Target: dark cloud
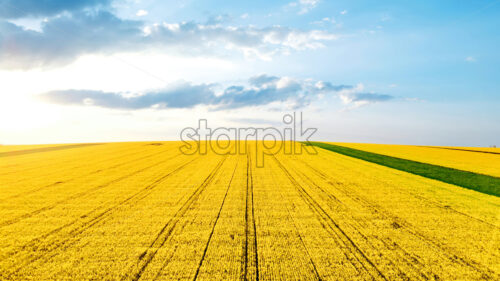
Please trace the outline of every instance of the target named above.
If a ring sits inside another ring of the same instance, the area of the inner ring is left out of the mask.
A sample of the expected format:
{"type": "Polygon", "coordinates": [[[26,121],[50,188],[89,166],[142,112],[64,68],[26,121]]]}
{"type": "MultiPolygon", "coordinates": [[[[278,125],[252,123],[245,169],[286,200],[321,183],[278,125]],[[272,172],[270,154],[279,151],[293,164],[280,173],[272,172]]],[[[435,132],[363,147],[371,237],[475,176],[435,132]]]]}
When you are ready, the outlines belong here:
{"type": "Polygon", "coordinates": [[[100,6],[108,6],[111,1],[109,0],[0,0],[0,18],[11,19],[26,17],[46,17],[55,15],[65,11],[73,11],[80,10],[84,8],[100,6]]]}
{"type": "Polygon", "coordinates": [[[228,86],[220,93],[216,93],[214,84],[203,84],[179,83],[162,90],[132,95],[128,95],[121,93],[110,93],[98,91],[80,90],[71,90],[53,91],[41,94],[40,98],[46,102],[63,105],[83,105],[117,109],[124,109],[131,110],[151,108],[190,108],[200,105],[209,106],[215,110],[231,109],[256,106],[263,106],[278,102],[279,103],[287,102],[293,104],[296,109],[305,106],[323,94],[339,95],[346,104],[360,105],[368,103],[387,101],[394,97],[388,95],[365,93],[356,93],[351,86],[340,85],[336,86],[328,83],[329,87],[324,87],[325,82],[318,82],[314,83],[308,80],[304,81],[295,80],[290,78],[261,75],[249,79],[249,87],[238,85],[228,86]],[[351,92],[342,92],[346,89],[351,89],[351,92]]]}

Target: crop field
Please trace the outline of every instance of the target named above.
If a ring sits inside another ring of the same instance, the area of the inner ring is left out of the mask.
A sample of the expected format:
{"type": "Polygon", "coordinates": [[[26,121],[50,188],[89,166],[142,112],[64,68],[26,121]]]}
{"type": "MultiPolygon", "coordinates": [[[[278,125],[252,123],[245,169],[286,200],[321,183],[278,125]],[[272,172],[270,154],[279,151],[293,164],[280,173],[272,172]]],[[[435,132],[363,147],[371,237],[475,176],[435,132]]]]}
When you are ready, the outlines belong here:
{"type": "Polygon", "coordinates": [[[369,144],[343,143],[338,143],[338,145],[370,152],[422,162],[437,165],[483,174],[500,177],[500,148],[475,148],[453,147],[441,147],[421,146],[399,145],[369,144]]]}
{"type": "MultiPolygon", "coordinates": [[[[247,142],[246,151],[235,154],[183,154],[179,149],[181,142],[138,142],[130,143],[88,144],[0,147],[0,280],[500,280],[500,197],[318,147],[317,154],[289,153],[285,149],[265,155],[263,167],[256,165],[258,151],[267,151],[261,142],[247,142]]],[[[495,184],[499,176],[500,154],[433,148],[384,146],[383,150],[367,146],[353,148],[485,175],[495,184]]]]}

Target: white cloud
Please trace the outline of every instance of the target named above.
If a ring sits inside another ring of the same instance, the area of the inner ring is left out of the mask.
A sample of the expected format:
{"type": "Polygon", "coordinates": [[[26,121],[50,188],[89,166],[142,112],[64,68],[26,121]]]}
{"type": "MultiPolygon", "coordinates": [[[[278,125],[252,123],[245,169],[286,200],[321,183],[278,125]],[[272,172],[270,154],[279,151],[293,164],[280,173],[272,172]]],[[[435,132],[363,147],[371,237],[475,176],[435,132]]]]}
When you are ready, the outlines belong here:
{"type": "Polygon", "coordinates": [[[472,56],[469,56],[465,58],[466,63],[467,62],[469,62],[474,63],[472,62],[477,62],[477,59],[476,58],[472,56]]]}
{"type": "Polygon", "coordinates": [[[380,19],[381,22],[386,22],[391,20],[392,18],[391,16],[387,15],[383,15],[380,19]]]}
{"type": "Polygon", "coordinates": [[[316,81],[310,79],[302,80],[286,77],[280,77],[265,75],[260,75],[249,78],[247,85],[229,85],[220,91],[216,90],[218,84],[196,84],[185,82],[178,82],[157,90],[151,90],[140,93],[107,92],[95,90],[66,90],[50,91],[38,96],[43,100],[50,103],[65,105],[94,106],[106,108],[127,110],[158,109],[192,108],[198,106],[205,106],[215,110],[232,109],[250,107],[261,107],[271,105],[277,106],[281,105],[288,108],[301,108],[307,106],[313,101],[328,95],[338,96],[344,104],[354,108],[364,105],[391,100],[392,96],[374,93],[365,93],[362,83],[355,87],[347,85],[334,85],[330,82],[316,81]]]}
{"type": "Polygon", "coordinates": [[[136,16],[140,17],[148,15],[148,11],[144,10],[140,9],[142,10],[138,10],[136,14],[136,16]]]}
{"type": "Polygon", "coordinates": [[[246,19],[249,18],[249,14],[247,13],[243,14],[239,17],[242,19],[246,19]]]}
{"type": "Polygon", "coordinates": [[[336,35],[325,31],[317,30],[310,30],[306,31],[280,26],[274,26],[259,28],[250,25],[235,27],[218,22],[208,23],[188,22],[147,24],[141,21],[135,21],[121,19],[110,13],[101,11],[93,13],[84,12],[53,18],[42,24],[41,31],[26,30],[12,23],[0,21],[0,35],[9,40],[0,40],[0,68],[9,69],[25,69],[68,64],[83,55],[92,54],[111,54],[119,52],[130,52],[154,49],[160,52],[168,54],[180,54],[194,56],[228,56],[230,51],[252,57],[269,60],[274,56],[280,54],[288,54],[292,51],[297,51],[324,47],[325,42],[337,39],[336,35]],[[14,42],[17,47],[12,49],[14,42]]]}
{"type": "Polygon", "coordinates": [[[345,15],[349,12],[346,10],[344,10],[340,12],[341,15],[345,15]]]}
{"type": "Polygon", "coordinates": [[[394,99],[394,97],[390,95],[367,92],[365,92],[363,84],[358,84],[357,86],[349,88],[345,88],[338,92],[338,95],[341,100],[347,107],[346,109],[353,109],[370,104],[388,101],[394,99]]]}
{"type": "Polygon", "coordinates": [[[325,17],[320,20],[315,21],[311,22],[311,24],[322,25],[326,24],[327,23],[332,24],[336,24],[336,20],[333,18],[327,17],[325,17]]]}
{"type": "Polygon", "coordinates": [[[296,2],[292,2],[287,5],[290,7],[298,7],[299,9],[298,14],[305,14],[312,10],[313,9],[319,4],[320,0],[300,0],[296,2]]]}

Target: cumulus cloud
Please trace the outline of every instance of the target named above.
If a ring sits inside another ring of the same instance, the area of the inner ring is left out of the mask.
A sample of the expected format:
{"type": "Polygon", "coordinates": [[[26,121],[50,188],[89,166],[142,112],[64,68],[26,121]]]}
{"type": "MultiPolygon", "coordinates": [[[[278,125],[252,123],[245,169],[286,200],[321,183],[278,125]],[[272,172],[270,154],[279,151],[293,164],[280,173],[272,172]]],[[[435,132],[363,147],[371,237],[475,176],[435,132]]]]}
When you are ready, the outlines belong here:
{"type": "Polygon", "coordinates": [[[290,7],[298,7],[299,9],[298,14],[305,14],[312,10],[313,9],[318,5],[320,1],[318,0],[298,0],[300,1],[288,3],[290,7]]]}
{"type": "Polygon", "coordinates": [[[41,17],[52,16],[67,11],[74,11],[89,7],[104,6],[108,6],[111,0],[53,0],[0,0],[0,18],[8,19],[12,19],[26,17],[41,17]]]}
{"type": "Polygon", "coordinates": [[[471,62],[472,63],[477,61],[475,57],[469,56],[465,58],[466,63],[467,62],[471,62]]]}
{"type": "Polygon", "coordinates": [[[333,18],[327,17],[325,17],[320,20],[315,21],[311,22],[311,24],[322,25],[327,24],[325,23],[336,24],[336,20],[333,18]]]}
{"type": "Polygon", "coordinates": [[[223,49],[235,49],[242,52],[247,55],[255,54],[261,56],[270,56],[279,52],[294,50],[316,49],[324,46],[323,42],[337,39],[336,35],[320,30],[303,31],[286,27],[276,26],[262,28],[258,28],[250,26],[238,27],[225,26],[218,24],[210,25],[205,25],[194,22],[184,22],[172,24],[165,23],[146,27],[146,31],[148,39],[158,44],[194,49],[214,49],[214,47],[220,47],[223,49]]]}
{"type": "Polygon", "coordinates": [[[210,85],[205,84],[195,85],[188,83],[180,83],[161,90],[148,92],[143,94],[128,95],[125,93],[112,93],[99,91],[85,90],[66,90],[49,92],[39,95],[41,99],[51,103],[65,105],[84,105],[118,109],[140,109],[156,107],[157,108],[190,108],[200,104],[208,105],[214,103],[215,97],[210,85]]]}
{"type": "Polygon", "coordinates": [[[388,95],[384,94],[368,93],[355,93],[355,94],[347,96],[342,95],[340,96],[344,102],[344,103],[348,104],[352,104],[356,107],[378,102],[382,102],[387,101],[393,99],[393,96],[388,95]]]}
{"type": "Polygon", "coordinates": [[[55,17],[43,22],[41,28],[41,32],[25,29],[12,23],[0,20],[0,68],[15,69],[24,69],[68,63],[82,55],[92,53],[108,53],[141,50],[148,48],[155,48],[168,51],[182,52],[188,55],[226,55],[231,50],[249,56],[265,59],[271,59],[273,55],[308,49],[316,49],[324,46],[324,42],[333,40],[338,37],[333,34],[319,30],[304,31],[280,26],[275,26],[260,28],[249,26],[237,27],[225,26],[217,22],[201,24],[196,22],[166,23],[147,25],[142,21],[125,20],[105,11],[81,11],[55,17]]]}
{"type": "Polygon", "coordinates": [[[42,32],[24,29],[12,23],[0,21],[0,68],[15,69],[26,69],[35,67],[68,63],[75,59],[80,55],[88,53],[98,53],[128,50],[137,45],[135,41],[143,36],[139,21],[122,20],[107,12],[99,12],[91,13],[77,12],[72,15],[58,17],[42,23],[42,32]]]}
{"type": "Polygon", "coordinates": [[[47,92],[38,96],[43,100],[50,103],[65,105],[95,106],[105,108],[133,110],[151,108],[163,109],[168,108],[191,108],[199,105],[208,106],[214,110],[233,109],[247,107],[253,107],[269,105],[273,103],[282,103],[291,104],[295,108],[305,107],[311,102],[325,95],[339,96],[345,104],[359,106],[377,102],[389,101],[393,96],[360,92],[360,87],[355,87],[348,85],[335,85],[329,82],[322,81],[300,80],[287,77],[281,77],[265,75],[250,77],[246,85],[231,85],[226,87],[221,91],[216,91],[217,86],[213,84],[194,84],[186,82],[174,84],[164,89],[139,93],[115,93],[87,90],[63,90],[47,92]]]}
{"type": "Polygon", "coordinates": [[[358,86],[340,89],[338,92],[338,95],[344,104],[348,106],[348,108],[356,108],[370,104],[389,101],[395,98],[391,95],[365,92],[363,84],[359,84],[358,86]]]}
{"type": "Polygon", "coordinates": [[[136,14],[136,16],[140,16],[139,17],[148,15],[148,11],[144,10],[140,9],[142,10],[138,10],[136,14]]]}

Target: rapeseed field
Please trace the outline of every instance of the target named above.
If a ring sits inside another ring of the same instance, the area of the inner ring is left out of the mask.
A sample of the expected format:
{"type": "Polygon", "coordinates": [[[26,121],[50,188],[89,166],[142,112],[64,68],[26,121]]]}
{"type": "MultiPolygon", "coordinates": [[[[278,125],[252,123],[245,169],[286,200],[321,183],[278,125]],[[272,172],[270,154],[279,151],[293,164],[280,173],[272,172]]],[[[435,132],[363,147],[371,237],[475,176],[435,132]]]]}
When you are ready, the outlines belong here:
{"type": "Polygon", "coordinates": [[[496,148],[475,148],[453,147],[425,146],[399,145],[371,144],[345,143],[332,143],[337,145],[361,150],[421,162],[463,170],[498,177],[500,177],[500,149],[496,148]]]}
{"type": "MultiPolygon", "coordinates": [[[[304,153],[268,152],[263,167],[256,166],[256,151],[266,151],[261,142],[248,142],[245,152],[224,154],[208,150],[206,154],[186,155],[180,151],[181,142],[138,142],[80,145],[66,145],[2,148],[0,156],[0,280],[409,280],[500,280],[500,198],[476,191],[319,148],[316,154],[304,153]]],[[[464,152],[440,149],[387,146],[379,153],[451,167],[495,176],[500,155],[491,154],[491,160],[477,167],[479,155],[461,159],[464,152]]]]}

